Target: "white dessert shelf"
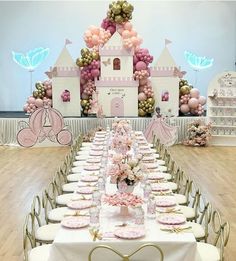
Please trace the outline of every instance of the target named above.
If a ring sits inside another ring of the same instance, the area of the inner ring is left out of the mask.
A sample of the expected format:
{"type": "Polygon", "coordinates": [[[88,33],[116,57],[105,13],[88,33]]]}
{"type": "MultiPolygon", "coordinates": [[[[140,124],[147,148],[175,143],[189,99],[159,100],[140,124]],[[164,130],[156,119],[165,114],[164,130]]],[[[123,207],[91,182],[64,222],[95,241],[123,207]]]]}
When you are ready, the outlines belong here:
{"type": "Polygon", "coordinates": [[[236,146],[236,72],[223,72],[225,73],[218,74],[211,82],[208,89],[208,108],[207,113],[208,119],[212,124],[212,134],[211,145],[226,146],[236,146]]]}

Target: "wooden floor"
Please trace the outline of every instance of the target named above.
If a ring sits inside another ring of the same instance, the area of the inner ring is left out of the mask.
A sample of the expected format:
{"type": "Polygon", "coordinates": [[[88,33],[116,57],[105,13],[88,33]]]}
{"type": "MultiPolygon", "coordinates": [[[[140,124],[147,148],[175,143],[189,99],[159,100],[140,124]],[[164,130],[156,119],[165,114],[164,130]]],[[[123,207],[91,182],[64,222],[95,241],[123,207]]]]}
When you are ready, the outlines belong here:
{"type": "MultiPolygon", "coordinates": [[[[0,145],[0,225],[0,261],[22,261],[22,228],[25,215],[29,211],[33,196],[37,194],[41,194],[43,188],[48,184],[50,179],[60,165],[68,151],[68,148],[34,148],[28,149],[4,147],[0,145]]],[[[186,147],[178,145],[170,148],[171,154],[185,172],[189,174],[199,186],[202,192],[206,197],[224,216],[231,224],[231,236],[227,248],[227,257],[226,261],[235,261],[236,251],[234,247],[236,239],[236,159],[236,148],[226,147],[218,147],[198,148],[186,147]]]]}

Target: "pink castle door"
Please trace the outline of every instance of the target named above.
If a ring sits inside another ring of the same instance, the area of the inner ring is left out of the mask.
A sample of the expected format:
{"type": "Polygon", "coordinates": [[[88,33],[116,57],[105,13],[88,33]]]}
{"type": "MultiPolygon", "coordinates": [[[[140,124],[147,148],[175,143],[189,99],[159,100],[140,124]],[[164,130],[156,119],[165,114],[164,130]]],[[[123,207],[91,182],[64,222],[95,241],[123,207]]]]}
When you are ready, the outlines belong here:
{"type": "Polygon", "coordinates": [[[122,98],[116,97],[112,99],[111,102],[111,116],[124,116],[124,103],[122,98]]]}

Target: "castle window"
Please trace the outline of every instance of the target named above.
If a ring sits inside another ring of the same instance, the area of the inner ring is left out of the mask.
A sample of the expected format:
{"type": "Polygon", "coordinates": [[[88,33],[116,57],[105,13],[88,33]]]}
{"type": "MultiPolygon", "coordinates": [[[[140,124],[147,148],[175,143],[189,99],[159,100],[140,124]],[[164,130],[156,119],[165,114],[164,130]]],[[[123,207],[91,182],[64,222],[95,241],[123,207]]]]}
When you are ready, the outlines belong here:
{"type": "Polygon", "coordinates": [[[113,61],[113,70],[120,70],[120,59],[119,58],[115,58],[113,61]]]}
{"type": "Polygon", "coordinates": [[[161,101],[169,101],[169,92],[166,90],[162,92],[161,97],[161,101]]]}

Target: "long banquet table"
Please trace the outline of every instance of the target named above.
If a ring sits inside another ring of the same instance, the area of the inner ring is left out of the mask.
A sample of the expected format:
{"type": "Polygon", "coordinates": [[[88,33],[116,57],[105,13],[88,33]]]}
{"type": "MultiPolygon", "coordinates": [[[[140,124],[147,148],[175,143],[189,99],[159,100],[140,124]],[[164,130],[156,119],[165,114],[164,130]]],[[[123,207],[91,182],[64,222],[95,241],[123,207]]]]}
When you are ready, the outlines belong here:
{"type": "MultiPolygon", "coordinates": [[[[136,250],[140,246],[146,243],[153,243],[159,246],[164,253],[164,261],[200,261],[197,252],[197,244],[193,234],[189,231],[185,231],[180,233],[173,233],[169,231],[165,231],[161,230],[161,226],[157,223],[156,219],[148,218],[145,214],[145,221],[144,225],[138,225],[145,228],[145,236],[138,239],[122,239],[118,238],[113,235],[114,230],[124,222],[133,227],[134,219],[134,210],[130,208],[128,216],[121,216],[119,207],[115,206],[109,206],[103,202],[102,202],[100,214],[100,225],[99,229],[103,234],[103,239],[94,242],[88,227],[77,229],[72,229],[61,226],[52,245],[50,252],[49,261],[83,261],[88,260],[89,253],[96,245],[105,245],[110,246],[124,254],[129,254],[136,250]]],[[[143,250],[135,256],[135,261],[151,261],[158,260],[154,249],[150,248],[143,250]]],[[[93,260],[99,261],[110,260],[115,261],[121,260],[120,257],[111,252],[103,250],[104,251],[99,250],[93,260]]],[[[110,183],[109,179],[107,179],[106,186],[106,194],[114,194],[117,190],[116,185],[110,183]]],[[[134,188],[134,194],[142,196],[143,192],[140,184],[134,188]]],[[[146,213],[147,207],[145,202],[143,206],[146,213]]]]}

